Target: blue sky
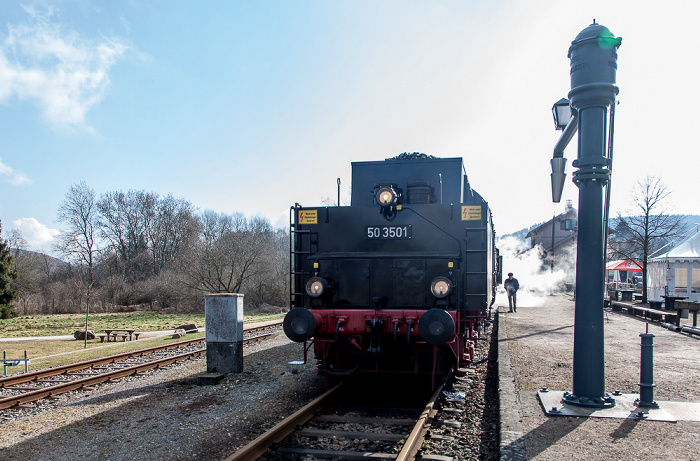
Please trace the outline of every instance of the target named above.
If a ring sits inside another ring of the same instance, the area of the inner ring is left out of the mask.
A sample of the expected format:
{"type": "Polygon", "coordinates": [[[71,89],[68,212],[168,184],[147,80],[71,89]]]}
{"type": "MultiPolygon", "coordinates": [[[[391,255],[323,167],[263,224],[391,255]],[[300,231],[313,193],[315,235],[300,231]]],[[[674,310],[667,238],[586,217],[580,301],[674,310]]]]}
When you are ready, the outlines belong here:
{"type": "Polygon", "coordinates": [[[382,159],[405,152],[421,152],[441,157],[463,157],[472,186],[490,202],[500,235],[552,218],[569,198],[577,206],[577,188],[570,182],[576,143],[567,149],[567,179],[562,204],[551,204],[549,159],[560,133],[553,129],[551,105],[570,91],[568,48],[575,36],[595,19],[623,39],[618,62],[619,105],[617,109],[611,209],[613,213],[631,208],[629,190],[649,173],[659,176],[672,190],[671,212],[699,214],[695,133],[697,122],[699,60],[694,58],[699,42],[700,7],[688,2],[519,0],[483,2],[473,0],[428,2],[420,1],[21,1],[3,0],[0,4],[0,213],[4,232],[17,228],[34,249],[47,249],[62,227],[56,220],[57,209],[71,185],[84,181],[98,193],[135,189],[185,198],[201,210],[266,216],[273,224],[284,225],[291,204],[316,205],[336,197],[336,178],[341,177],[344,198],[349,196],[350,162],[382,159]]]}

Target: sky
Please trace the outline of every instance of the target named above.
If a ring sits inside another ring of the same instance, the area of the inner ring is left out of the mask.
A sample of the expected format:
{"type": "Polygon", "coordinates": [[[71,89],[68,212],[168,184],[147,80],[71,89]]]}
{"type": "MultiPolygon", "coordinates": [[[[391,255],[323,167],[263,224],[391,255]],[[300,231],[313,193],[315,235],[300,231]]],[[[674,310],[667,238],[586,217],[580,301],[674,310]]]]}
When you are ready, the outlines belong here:
{"type": "Polygon", "coordinates": [[[354,161],[380,160],[410,151],[442,157],[462,157],[471,184],[490,204],[499,236],[549,220],[570,199],[578,207],[578,191],[571,178],[576,142],[567,147],[567,179],[561,204],[551,203],[550,158],[561,132],[555,131],[550,107],[570,90],[568,49],[575,36],[595,20],[621,39],[616,82],[620,89],[616,111],[611,216],[631,210],[631,189],[648,175],[656,175],[670,188],[669,213],[700,214],[695,138],[700,98],[697,90],[700,6],[684,1],[609,0],[576,2],[558,0],[354,1],[189,1],[3,0],[0,4],[0,218],[4,235],[18,229],[33,250],[51,251],[51,242],[65,229],[56,214],[70,187],[83,181],[99,195],[117,191],[140,190],[187,199],[199,210],[264,216],[277,226],[287,226],[290,205],[335,204],[339,177],[343,205],[349,201],[350,164],[354,161]]]}

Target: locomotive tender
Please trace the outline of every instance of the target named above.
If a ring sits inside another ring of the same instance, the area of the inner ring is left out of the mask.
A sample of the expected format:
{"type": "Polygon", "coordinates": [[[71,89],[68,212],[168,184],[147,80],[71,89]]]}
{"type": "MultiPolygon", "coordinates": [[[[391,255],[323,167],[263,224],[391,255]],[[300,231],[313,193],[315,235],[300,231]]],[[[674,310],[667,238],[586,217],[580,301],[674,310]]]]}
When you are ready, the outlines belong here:
{"type": "Polygon", "coordinates": [[[351,206],[303,207],[297,204],[290,210],[291,308],[284,320],[284,331],[289,338],[298,342],[312,341],[320,373],[330,377],[343,377],[359,372],[386,373],[407,373],[432,376],[433,385],[454,366],[463,367],[471,362],[483,322],[490,317],[497,284],[501,279],[498,251],[494,246],[495,234],[490,210],[486,201],[470,188],[461,158],[439,158],[416,153],[400,155],[383,161],[353,162],[351,206]]]}

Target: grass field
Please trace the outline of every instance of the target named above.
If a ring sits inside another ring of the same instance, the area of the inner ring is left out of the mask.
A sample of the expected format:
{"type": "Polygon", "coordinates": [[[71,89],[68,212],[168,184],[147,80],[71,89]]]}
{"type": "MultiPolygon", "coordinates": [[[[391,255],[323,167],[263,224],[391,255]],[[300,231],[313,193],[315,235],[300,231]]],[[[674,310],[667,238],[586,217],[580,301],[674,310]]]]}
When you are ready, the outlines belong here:
{"type": "MultiPolygon", "coordinates": [[[[128,351],[142,349],[171,342],[182,341],[168,336],[155,337],[136,341],[112,343],[101,343],[99,339],[89,340],[86,348],[83,340],[54,340],[0,341],[0,355],[4,352],[7,359],[22,359],[25,351],[31,362],[29,366],[30,371],[72,363],[128,351]]],[[[181,325],[193,323],[201,328],[205,327],[204,314],[164,314],[148,312],[104,314],[90,314],[88,329],[97,333],[106,328],[132,328],[138,331],[153,331],[170,330],[181,325]]],[[[72,335],[76,330],[84,329],[85,316],[77,314],[61,314],[57,315],[46,315],[24,316],[6,320],[0,320],[0,338],[12,338],[42,336],[55,336],[72,335]]],[[[244,319],[245,323],[282,318],[284,314],[261,314],[257,315],[245,315],[244,319]]],[[[24,365],[6,368],[8,375],[24,371],[24,365]]],[[[184,339],[203,337],[204,333],[187,334],[184,339]]]]}
{"type": "MultiPolygon", "coordinates": [[[[204,313],[192,314],[166,314],[150,312],[135,312],[129,313],[90,314],[89,318],[88,329],[97,332],[107,328],[133,328],[139,331],[152,331],[172,329],[180,325],[194,323],[199,327],[204,325],[204,313]]],[[[83,330],[85,326],[85,314],[57,314],[55,315],[42,315],[22,316],[5,320],[0,320],[0,337],[18,337],[41,336],[71,335],[77,330],[83,330]]]]}

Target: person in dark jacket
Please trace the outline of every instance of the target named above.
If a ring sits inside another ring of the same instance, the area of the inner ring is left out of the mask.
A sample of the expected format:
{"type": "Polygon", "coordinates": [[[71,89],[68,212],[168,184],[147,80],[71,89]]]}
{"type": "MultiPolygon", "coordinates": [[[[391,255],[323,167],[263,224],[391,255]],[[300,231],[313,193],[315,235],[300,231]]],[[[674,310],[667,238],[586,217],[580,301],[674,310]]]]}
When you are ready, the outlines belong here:
{"type": "Polygon", "coordinates": [[[518,280],[513,277],[513,273],[508,273],[508,279],[506,279],[504,283],[504,287],[507,293],[508,297],[510,312],[517,312],[516,305],[516,294],[519,288],[519,284],[518,280]]]}

